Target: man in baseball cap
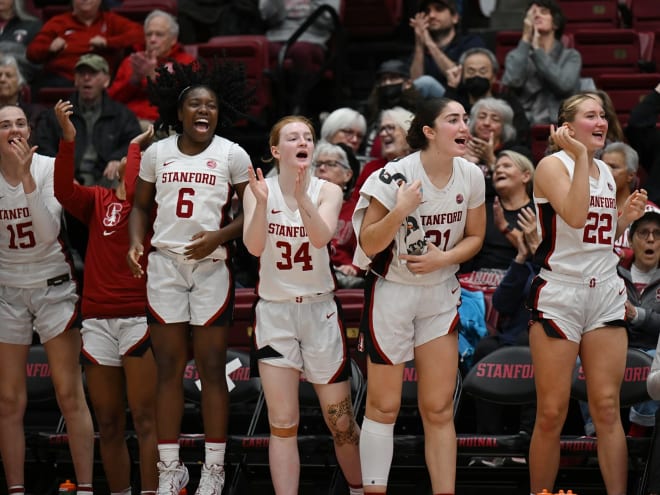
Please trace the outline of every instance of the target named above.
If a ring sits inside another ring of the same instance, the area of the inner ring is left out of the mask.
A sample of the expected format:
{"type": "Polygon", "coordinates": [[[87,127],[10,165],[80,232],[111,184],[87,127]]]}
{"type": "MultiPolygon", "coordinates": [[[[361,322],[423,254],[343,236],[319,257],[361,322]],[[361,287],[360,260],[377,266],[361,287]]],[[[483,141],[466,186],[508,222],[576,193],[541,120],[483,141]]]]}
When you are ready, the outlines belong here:
{"type": "Polygon", "coordinates": [[[77,71],[83,67],[87,67],[91,69],[95,72],[104,72],[109,75],[109,66],[107,61],[101,56],[97,54],[85,54],[80,57],[75,66],[75,70],[77,71]]]}

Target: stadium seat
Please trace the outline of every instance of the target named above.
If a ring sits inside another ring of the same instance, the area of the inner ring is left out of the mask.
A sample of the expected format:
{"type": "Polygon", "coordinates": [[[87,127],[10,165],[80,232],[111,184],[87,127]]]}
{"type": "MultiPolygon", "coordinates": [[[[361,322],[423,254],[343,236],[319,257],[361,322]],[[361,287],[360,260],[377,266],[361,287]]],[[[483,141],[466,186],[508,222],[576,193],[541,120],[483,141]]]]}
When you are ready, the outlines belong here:
{"type": "Polygon", "coordinates": [[[660,6],[656,0],[630,0],[629,3],[632,16],[632,28],[636,30],[660,31],[660,6]]]}
{"type": "Polygon", "coordinates": [[[264,127],[269,124],[273,103],[271,92],[271,81],[269,77],[269,62],[268,39],[262,35],[239,35],[237,36],[219,36],[211,38],[205,43],[188,46],[186,50],[200,58],[211,60],[216,56],[220,62],[231,61],[241,63],[245,68],[248,85],[255,90],[253,101],[248,112],[247,121],[242,125],[251,124],[264,127]]]}
{"type": "Polygon", "coordinates": [[[344,17],[344,26],[349,37],[353,39],[369,39],[386,37],[394,34],[401,22],[403,11],[403,0],[351,0],[346,2],[344,17]]]}
{"type": "Polygon", "coordinates": [[[141,24],[143,23],[147,15],[154,10],[158,9],[169,13],[176,17],[178,12],[178,5],[176,0],[123,0],[119,6],[113,8],[112,11],[141,24]]]}
{"type": "Polygon", "coordinates": [[[611,98],[618,117],[623,126],[627,123],[632,109],[660,82],[660,73],[640,73],[638,74],[603,74],[595,77],[595,82],[597,87],[605,91],[611,98]]]}
{"type": "Polygon", "coordinates": [[[637,32],[631,29],[588,29],[573,32],[574,48],[579,51],[582,57],[582,77],[595,77],[603,73],[634,73],[639,71],[639,63],[641,55],[639,38],[637,32]]]}
{"type": "Polygon", "coordinates": [[[548,140],[550,133],[550,126],[543,124],[532,125],[531,132],[532,146],[531,144],[534,165],[537,165],[540,160],[546,155],[546,151],[548,147],[548,140]]]}
{"type": "Polygon", "coordinates": [[[562,11],[566,19],[566,30],[571,31],[588,28],[616,28],[618,25],[618,9],[617,0],[559,0],[558,4],[562,11]]]}

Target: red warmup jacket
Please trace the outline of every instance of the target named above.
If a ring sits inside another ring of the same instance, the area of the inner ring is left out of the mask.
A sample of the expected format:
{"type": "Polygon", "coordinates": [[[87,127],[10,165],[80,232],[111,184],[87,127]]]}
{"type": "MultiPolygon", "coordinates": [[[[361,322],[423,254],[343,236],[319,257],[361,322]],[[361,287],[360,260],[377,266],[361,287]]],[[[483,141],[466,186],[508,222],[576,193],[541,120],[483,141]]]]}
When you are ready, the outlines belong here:
{"type": "Polygon", "coordinates": [[[35,63],[44,65],[44,72],[56,74],[73,81],[74,77],[74,67],[81,55],[88,53],[96,53],[104,57],[108,61],[112,76],[118,65],[123,49],[131,48],[144,42],[143,30],[141,25],[115,13],[111,12],[101,11],[95,21],[88,26],[81,22],[69,12],[54,16],[45,23],[32,41],[27,47],[26,55],[29,60],[35,63]],[[66,42],[66,47],[57,54],[50,53],[49,48],[53,40],[58,37],[62,37],[66,42]],[[90,39],[98,35],[106,38],[107,46],[102,49],[93,49],[90,45],[90,39]]]}
{"type": "MultiPolygon", "coordinates": [[[[124,104],[140,119],[155,121],[158,116],[158,112],[157,108],[149,103],[147,89],[147,78],[142,78],[138,85],[130,81],[133,73],[130,57],[126,57],[119,66],[117,73],[113,82],[107,92],[111,98],[124,104]]],[[[188,64],[194,61],[195,57],[184,51],[182,45],[177,43],[167,55],[158,60],[160,65],[174,62],[178,62],[182,64],[188,64]]]]}
{"type": "MultiPolygon", "coordinates": [[[[134,278],[125,259],[130,246],[128,225],[137,176],[139,171],[141,155],[139,144],[129,145],[125,174],[126,190],[126,200],[120,200],[114,190],[99,186],[82,186],[74,182],[74,153],[75,143],[61,140],[55,163],[54,182],[54,193],[65,209],[89,228],[88,246],[85,262],[83,291],[81,307],[83,318],[115,318],[140,316],[145,315],[147,299],[145,277],[134,278]]],[[[146,258],[150,248],[149,235],[144,242],[145,254],[140,261],[146,273],[146,258]]]]}

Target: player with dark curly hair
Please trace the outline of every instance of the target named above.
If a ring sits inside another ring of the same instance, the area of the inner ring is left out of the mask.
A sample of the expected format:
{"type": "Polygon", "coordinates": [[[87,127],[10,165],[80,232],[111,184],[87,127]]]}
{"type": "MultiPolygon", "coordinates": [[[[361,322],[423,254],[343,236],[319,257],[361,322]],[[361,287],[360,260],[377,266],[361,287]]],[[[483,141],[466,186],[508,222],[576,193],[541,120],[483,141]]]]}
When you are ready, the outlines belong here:
{"type": "Polygon", "coordinates": [[[134,276],[144,276],[138,260],[144,253],[143,240],[148,229],[153,205],[158,205],[153,225],[152,250],[148,255],[147,276],[148,318],[153,349],[158,371],[156,410],[159,458],[159,478],[158,495],[176,495],[189,481],[188,471],[179,458],[179,436],[184,402],[182,379],[187,360],[188,338],[192,337],[192,347],[202,386],[202,413],[205,436],[205,460],[196,494],[220,494],[224,485],[224,459],[227,432],[228,392],[225,378],[226,338],[233,310],[234,287],[229,267],[230,253],[226,244],[242,234],[243,215],[230,218],[230,204],[235,191],[241,199],[248,180],[249,155],[239,145],[215,134],[222,127],[226,127],[241,116],[249,100],[242,68],[228,64],[196,62],[190,65],[174,64],[171,69],[160,67],[155,81],[149,83],[150,101],[159,108],[160,116],[155,125],[161,132],[173,129],[176,133],[152,144],[143,154],[129,225],[131,244],[127,258],[134,276]]]}

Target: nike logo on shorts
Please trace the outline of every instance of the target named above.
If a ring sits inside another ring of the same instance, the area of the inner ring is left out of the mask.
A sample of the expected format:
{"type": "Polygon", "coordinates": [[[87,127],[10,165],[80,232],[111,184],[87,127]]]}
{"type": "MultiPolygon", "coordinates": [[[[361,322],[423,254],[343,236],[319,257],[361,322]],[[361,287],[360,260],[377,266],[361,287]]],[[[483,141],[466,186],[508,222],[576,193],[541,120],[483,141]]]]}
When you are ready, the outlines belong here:
{"type": "Polygon", "coordinates": [[[331,312],[333,313],[326,314],[326,319],[330,319],[335,313],[336,312],[331,312]]]}
{"type": "Polygon", "coordinates": [[[458,287],[457,287],[453,289],[451,291],[452,295],[453,294],[460,288],[458,287]]]}
{"type": "Polygon", "coordinates": [[[103,236],[109,236],[115,233],[117,231],[108,231],[104,230],[103,232],[103,236]]]}
{"type": "Polygon", "coordinates": [[[282,210],[278,210],[272,209],[271,212],[271,214],[278,214],[282,212],[282,210]]]}
{"type": "Polygon", "coordinates": [[[626,290],[625,287],[622,289],[620,289],[619,294],[619,295],[623,295],[623,294],[625,291],[626,290]]]}

